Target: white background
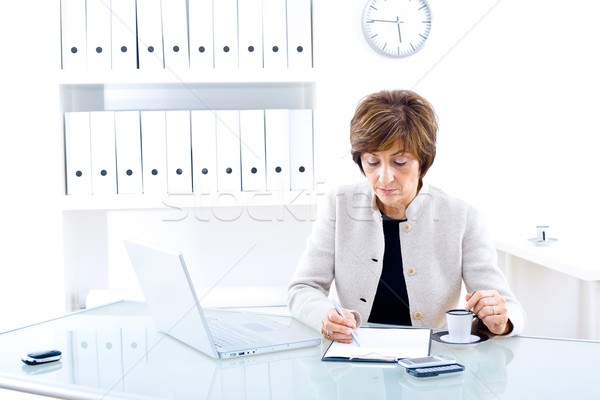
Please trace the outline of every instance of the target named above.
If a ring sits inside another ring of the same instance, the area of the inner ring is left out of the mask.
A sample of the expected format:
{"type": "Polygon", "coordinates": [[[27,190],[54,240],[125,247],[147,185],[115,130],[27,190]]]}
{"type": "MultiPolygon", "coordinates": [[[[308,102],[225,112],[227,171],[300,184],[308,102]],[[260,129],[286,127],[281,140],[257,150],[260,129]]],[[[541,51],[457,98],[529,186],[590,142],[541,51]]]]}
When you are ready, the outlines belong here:
{"type": "MultiPolygon", "coordinates": [[[[572,4],[554,0],[430,0],[433,18],[431,37],[419,53],[407,59],[391,59],[376,55],[363,38],[359,20],[366,0],[314,0],[314,26],[316,161],[319,180],[326,186],[361,179],[348,154],[348,125],[356,104],[363,95],[382,89],[411,88],[429,99],[437,110],[440,124],[438,156],[428,176],[429,182],[482,208],[494,232],[533,236],[537,224],[550,224],[556,237],[577,237],[584,251],[593,248],[598,221],[596,179],[597,171],[599,63],[597,40],[600,29],[594,18],[600,13],[600,3],[589,0],[572,4]]],[[[115,262],[108,271],[84,271],[77,277],[63,268],[63,224],[61,200],[63,186],[63,155],[56,73],[60,66],[59,1],[32,0],[28,2],[13,2],[0,16],[0,86],[2,90],[0,164],[1,205],[0,216],[0,331],[61,313],[65,310],[65,282],[80,281],[87,290],[96,282],[100,287],[127,288],[135,282],[115,244],[108,257],[115,262]]],[[[280,286],[288,277],[310,231],[310,218],[292,218],[286,210],[284,221],[264,222],[263,226],[242,218],[233,223],[199,223],[191,219],[166,226],[163,213],[110,213],[107,232],[135,233],[147,227],[155,230],[148,236],[189,251],[194,265],[199,259],[197,252],[212,248],[211,260],[222,257],[232,266],[250,248],[253,253],[231,278],[236,285],[248,277],[280,286]],[[239,254],[227,251],[226,238],[231,238],[239,254]]],[[[274,219],[282,213],[280,209],[266,210],[274,219]]]]}

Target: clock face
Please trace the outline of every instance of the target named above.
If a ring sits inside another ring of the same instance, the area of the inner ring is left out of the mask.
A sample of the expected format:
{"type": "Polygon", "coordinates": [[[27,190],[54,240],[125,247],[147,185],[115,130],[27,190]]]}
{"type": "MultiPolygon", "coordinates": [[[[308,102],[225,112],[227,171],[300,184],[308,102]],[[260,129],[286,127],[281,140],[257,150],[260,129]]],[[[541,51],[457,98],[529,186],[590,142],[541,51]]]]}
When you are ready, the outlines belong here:
{"type": "Polygon", "coordinates": [[[404,57],[415,53],[423,47],[429,34],[431,26],[431,13],[428,3],[424,0],[369,0],[365,7],[362,22],[363,31],[368,42],[375,50],[382,54],[393,57],[404,57]]]}

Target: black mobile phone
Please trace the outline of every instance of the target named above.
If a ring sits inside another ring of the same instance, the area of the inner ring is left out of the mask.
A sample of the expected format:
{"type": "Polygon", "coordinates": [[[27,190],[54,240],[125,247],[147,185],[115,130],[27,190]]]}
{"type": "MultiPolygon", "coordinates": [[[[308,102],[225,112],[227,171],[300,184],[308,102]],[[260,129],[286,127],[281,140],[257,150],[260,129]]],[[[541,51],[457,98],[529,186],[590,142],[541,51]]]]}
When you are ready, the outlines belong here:
{"type": "Polygon", "coordinates": [[[29,353],[26,355],[21,357],[21,359],[25,364],[30,365],[34,365],[43,364],[60,360],[62,356],[62,352],[58,350],[43,350],[45,351],[40,351],[29,353]]]}
{"type": "Polygon", "coordinates": [[[445,365],[425,367],[407,368],[406,371],[409,375],[419,378],[435,377],[440,375],[453,374],[459,373],[465,370],[464,366],[457,363],[445,365]]]}

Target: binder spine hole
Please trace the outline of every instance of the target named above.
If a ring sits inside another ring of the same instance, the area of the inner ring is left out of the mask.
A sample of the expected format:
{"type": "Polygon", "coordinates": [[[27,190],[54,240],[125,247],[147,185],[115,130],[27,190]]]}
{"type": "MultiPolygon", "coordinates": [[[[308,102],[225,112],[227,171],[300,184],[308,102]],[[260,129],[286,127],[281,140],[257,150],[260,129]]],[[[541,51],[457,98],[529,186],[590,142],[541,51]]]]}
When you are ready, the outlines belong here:
{"type": "Polygon", "coordinates": [[[101,176],[105,176],[107,175],[107,171],[105,170],[101,170],[100,174],[101,176]]]}
{"type": "Polygon", "coordinates": [[[230,51],[230,50],[229,46],[224,46],[223,49],[224,52],[226,53],[230,51]]]}
{"type": "Polygon", "coordinates": [[[76,54],[78,51],[77,47],[72,47],[71,49],[71,53],[76,54]]]}
{"type": "Polygon", "coordinates": [[[176,174],[178,175],[182,175],[183,172],[181,168],[179,168],[176,170],[176,174]]]}
{"type": "Polygon", "coordinates": [[[203,175],[204,175],[208,174],[208,170],[207,168],[203,168],[201,171],[203,175]]]}
{"type": "Polygon", "coordinates": [[[305,172],[305,168],[304,166],[300,166],[299,168],[299,172],[303,173],[305,172]]]}
{"type": "Polygon", "coordinates": [[[156,169],[152,169],[152,170],[151,172],[153,176],[159,175],[158,174],[158,170],[156,169]]]}
{"type": "Polygon", "coordinates": [[[126,46],[122,46],[120,49],[122,53],[126,53],[127,51],[128,50],[126,46]]]}
{"type": "Polygon", "coordinates": [[[101,54],[103,50],[102,47],[96,47],[96,53],[100,54],[100,52],[101,54]]]}
{"type": "Polygon", "coordinates": [[[282,168],[278,166],[278,167],[275,168],[275,172],[278,173],[280,173],[282,170],[282,168]]]}
{"type": "Polygon", "coordinates": [[[256,174],[257,172],[257,168],[255,167],[254,166],[251,170],[252,175],[253,174],[256,174]]]}
{"type": "Polygon", "coordinates": [[[128,176],[131,176],[133,173],[134,172],[130,169],[129,168],[126,172],[127,177],[128,176]]]}
{"type": "Polygon", "coordinates": [[[76,171],[75,175],[78,177],[81,177],[83,175],[82,171],[78,171],[80,170],[76,171]]]}
{"type": "Polygon", "coordinates": [[[302,46],[298,46],[296,50],[297,50],[298,54],[299,53],[303,52],[303,48],[302,46]]]}
{"type": "Polygon", "coordinates": [[[278,46],[273,46],[272,49],[272,51],[276,53],[276,52],[280,51],[279,50],[278,46]]]}
{"type": "Polygon", "coordinates": [[[227,169],[226,167],[226,172],[227,174],[231,174],[233,172],[232,168],[228,167],[227,169]]]}
{"type": "Polygon", "coordinates": [[[154,52],[154,47],[152,46],[148,46],[148,52],[150,53],[154,52]]]}
{"type": "Polygon", "coordinates": [[[255,49],[254,46],[249,46],[248,48],[248,52],[252,53],[252,51],[253,53],[255,49]]]}
{"type": "Polygon", "coordinates": [[[200,53],[204,53],[206,49],[205,48],[204,46],[200,46],[198,49],[198,50],[200,53]]]}
{"type": "Polygon", "coordinates": [[[180,49],[179,46],[174,46],[173,49],[173,51],[177,53],[177,51],[178,53],[180,49]]]}

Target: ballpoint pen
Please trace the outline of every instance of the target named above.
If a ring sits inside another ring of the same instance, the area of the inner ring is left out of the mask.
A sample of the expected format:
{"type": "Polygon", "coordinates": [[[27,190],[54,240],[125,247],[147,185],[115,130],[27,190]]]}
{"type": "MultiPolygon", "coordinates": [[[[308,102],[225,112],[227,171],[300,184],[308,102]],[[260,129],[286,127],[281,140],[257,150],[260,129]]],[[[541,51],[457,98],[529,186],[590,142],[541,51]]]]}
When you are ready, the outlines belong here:
{"type": "MultiPolygon", "coordinates": [[[[345,316],[341,307],[337,301],[333,301],[334,306],[336,310],[341,317],[345,318],[345,316]]],[[[354,330],[351,330],[351,334],[352,338],[357,345],[358,346],[360,347],[360,344],[357,339],[354,330]]]]}

